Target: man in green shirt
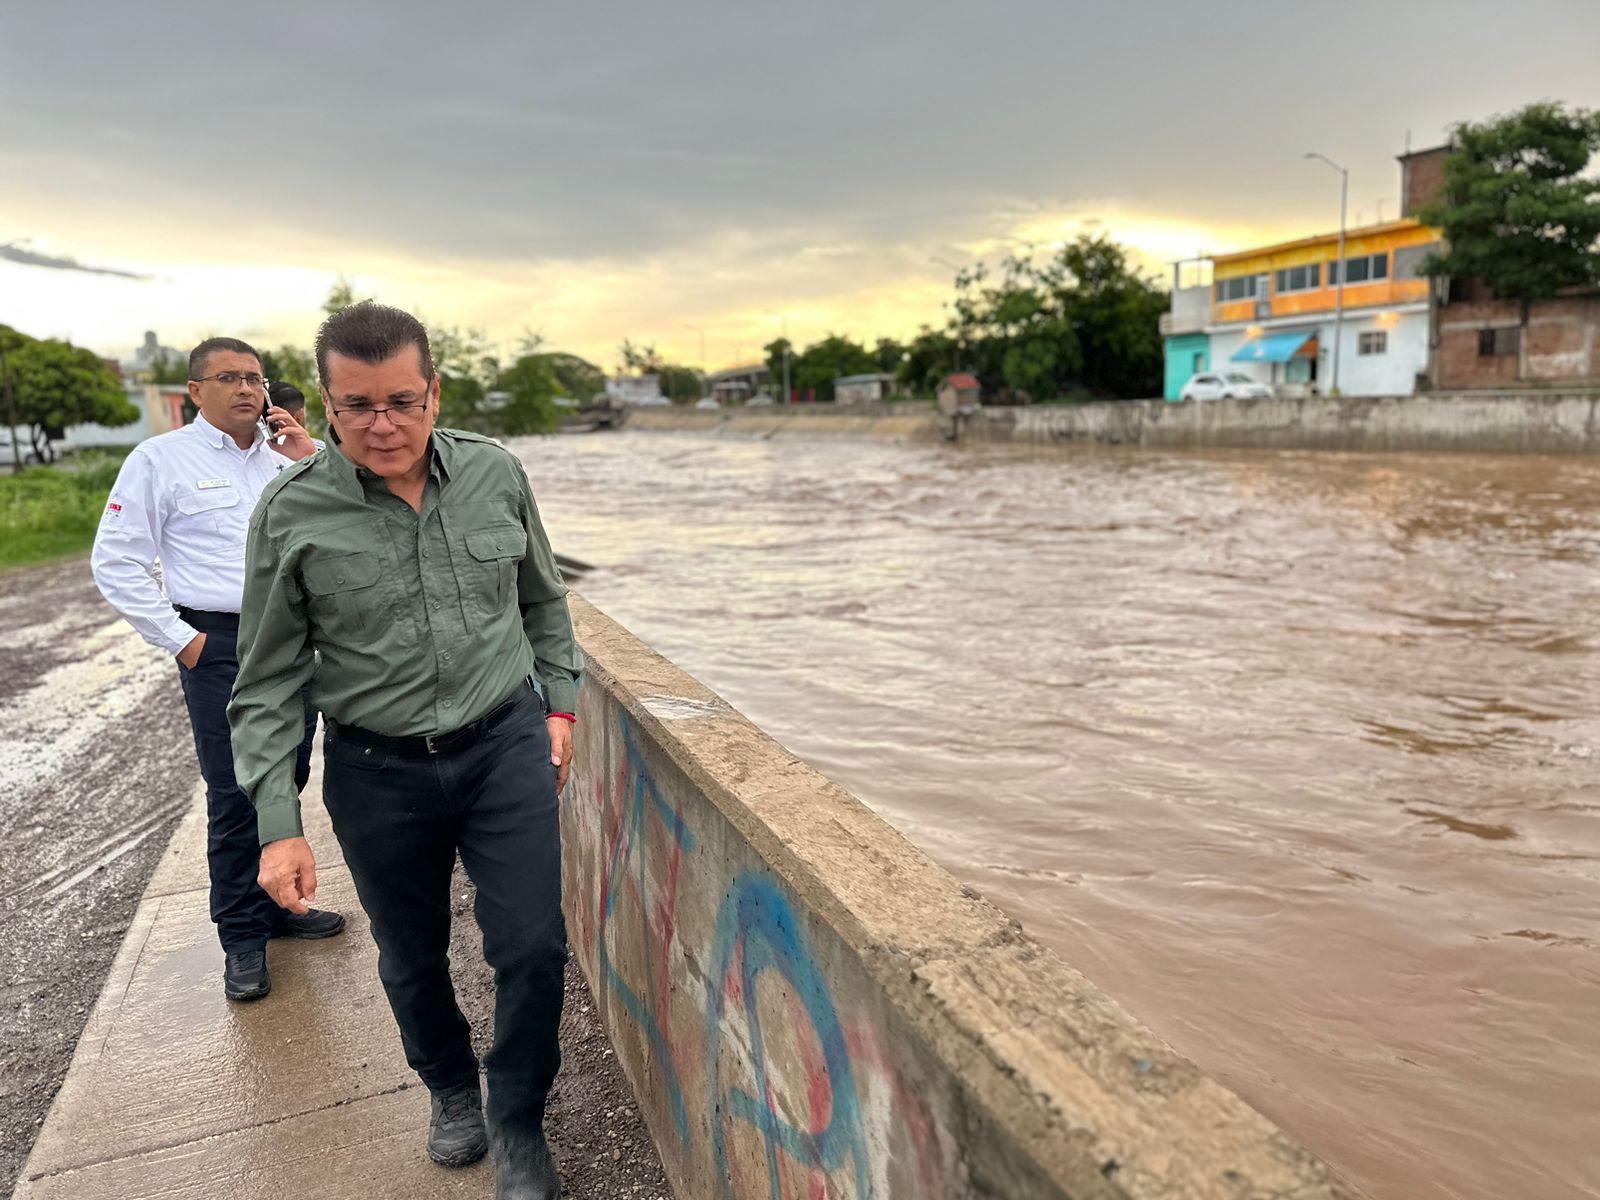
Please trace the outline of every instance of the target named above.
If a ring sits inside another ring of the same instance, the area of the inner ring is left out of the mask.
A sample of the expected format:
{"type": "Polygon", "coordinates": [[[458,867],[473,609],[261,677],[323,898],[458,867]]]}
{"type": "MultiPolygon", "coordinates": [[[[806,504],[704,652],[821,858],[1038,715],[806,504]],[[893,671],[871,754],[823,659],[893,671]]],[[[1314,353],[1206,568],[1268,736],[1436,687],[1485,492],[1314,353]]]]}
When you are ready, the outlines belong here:
{"type": "Polygon", "coordinates": [[[493,1139],[500,1196],[506,1200],[554,1200],[560,1185],[542,1131],[545,1100],[559,1065],[558,1033],[565,955],[557,797],[570,769],[580,659],[561,581],[521,463],[488,438],[435,428],[439,390],[426,332],[409,313],[367,302],[332,315],[317,334],[316,353],[333,445],[285,471],[264,492],[250,524],[237,677],[230,710],[237,778],[256,808],[262,850],[259,882],[285,909],[303,913],[316,888],[315,861],[302,830],[292,767],[304,716],[303,686],[326,720],[324,800],[380,952],[379,971],[410,1062],[433,1094],[429,1155],[448,1167],[476,1161],[493,1139]],[[496,1037],[487,1058],[488,1126],[485,1131],[476,1059],[448,975],[449,882],[457,852],[477,888],[476,913],[496,980],[496,1037]]]}

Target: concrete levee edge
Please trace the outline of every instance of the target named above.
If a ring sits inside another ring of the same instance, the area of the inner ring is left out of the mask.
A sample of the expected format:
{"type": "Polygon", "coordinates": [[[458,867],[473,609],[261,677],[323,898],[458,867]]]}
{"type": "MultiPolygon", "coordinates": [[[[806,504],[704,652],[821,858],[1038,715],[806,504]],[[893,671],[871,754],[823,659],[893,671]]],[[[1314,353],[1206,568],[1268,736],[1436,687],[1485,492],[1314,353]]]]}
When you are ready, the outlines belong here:
{"type": "MultiPolygon", "coordinates": [[[[1001,912],[935,864],[851,795],[807,767],[701,684],[656,654],[576,595],[572,607],[589,667],[584,686],[608,694],[641,732],[857,958],[899,1023],[962,1078],[978,1124],[1001,1132],[1068,1196],[1224,1196],[1227,1178],[1244,1179],[1235,1164],[1247,1159],[1274,1176],[1274,1190],[1298,1196],[1354,1196],[1360,1194],[1229,1090],[1210,1080],[1001,912]],[[723,774],[728,741],[757,746],[777,785],[723,774]],[[688,723],[660,719],[648,701],[663,694],[706,705],[704,718],[688,723]],[[906,938],[916,915],[894,911],[908,893],[923,907],[938,902],[939,935],[906,938]],[[885,857],[897,873],[897,888],[883,889],[874,855],[885,857]],[[1163,1138],[1169,1149],[1152,1153],[1150,1144],[1163,1138]],[[799,797],[804,813],[784,812],[799,797]],[[862,911],[863,896],[882,911],[862,911]]],[[[619,1052],[636,1090],[650,1085],[619,1052]]],[[[590,978],[598,996],[604,983],[590,978]]]]}

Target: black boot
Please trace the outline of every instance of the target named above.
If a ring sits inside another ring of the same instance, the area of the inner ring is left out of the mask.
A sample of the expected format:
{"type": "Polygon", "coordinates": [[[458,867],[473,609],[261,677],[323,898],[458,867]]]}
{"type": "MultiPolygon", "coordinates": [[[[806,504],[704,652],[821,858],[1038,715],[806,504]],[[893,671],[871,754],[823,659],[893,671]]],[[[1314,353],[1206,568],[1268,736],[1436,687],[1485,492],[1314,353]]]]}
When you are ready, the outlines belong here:
{"type": "Polygon", "coordinates": [[[306,939],[319,939],[335,936],[345,929],[345,918],[335,912],[312,909],[305,914],[284,913],[278,932],[273,936],[306,939]]]}
{"type": "Polygon", "coordinates": [[[225,994],[228,999],[238,1001],[251,1001],[263,998],[270,992],[271,984],[266,962],[266,950],[253,950],[227,954],[225,958],[225,994]]]}
{"type": "Polygon", "coordinates": [[[559,1200],[561,1193],[560,1179],[542,1129],[530,1134],[505,1132],[497,1129],[493,1138],[493,1145],[497,1187],[495,1200],[559,1200]]]}
{"type": "Polygon", "coordinates": [[[431,1093],[432,1111],[427,1153],[433,1161],[447,1167],[462,1167],[482,1159],[488,1147],[479,1086],[475,1080],[471,1085],[449,1090],[431,1093]]]}

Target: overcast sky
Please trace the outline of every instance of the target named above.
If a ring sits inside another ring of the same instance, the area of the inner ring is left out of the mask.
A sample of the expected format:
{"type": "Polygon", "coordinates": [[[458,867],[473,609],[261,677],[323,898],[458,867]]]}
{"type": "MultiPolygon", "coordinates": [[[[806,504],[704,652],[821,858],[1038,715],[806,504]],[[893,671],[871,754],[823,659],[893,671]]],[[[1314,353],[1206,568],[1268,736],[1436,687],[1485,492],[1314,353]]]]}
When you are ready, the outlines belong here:
{"type": "Polygon", "coordinates": [[[1338,177],[1302,154],[1315,149],[1351,167],[1351,222],[1398,212],[1397,152],[1441,141],[1447,126],[1547,98],[1600,108],[1600,4],[1594,0],[1296,3],[1154,0],[1118,4],[811,0],[804,4],[324,3],[123,5],[55,0],[0,9],[0,246],[0,320],[123,355],[151,328],[180,348],[213,331],[307,345],[335,277],[434,321],[478,325],[508,347],[525,327],[610,368],[622,337],[651,342],[683,361],[723,366],[775,336],[784,316],[799,343],[833,330],[869,340],[941,321],[954,263],[1103,228],[1136,249],[1147,265],[1335,227],[1338,177]]]}

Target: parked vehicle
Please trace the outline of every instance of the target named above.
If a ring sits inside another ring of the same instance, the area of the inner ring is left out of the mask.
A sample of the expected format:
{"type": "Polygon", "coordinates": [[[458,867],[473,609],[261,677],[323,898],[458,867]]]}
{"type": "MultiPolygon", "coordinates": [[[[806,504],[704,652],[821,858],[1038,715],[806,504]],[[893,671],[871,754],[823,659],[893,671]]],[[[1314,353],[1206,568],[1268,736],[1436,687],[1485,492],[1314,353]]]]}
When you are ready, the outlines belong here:
{"type": "Polygon", "coordinates": [[[1195,375],[1184,386],[1180,394],[1180,399],[1200,401],[1241,398],[1269,398],[1274,394],[1270,387],[1240,372],[1214,372],[1195,375]]]}
{"type": "Polygon", "coordinates": [[[694,407],[699,410],[715,411],[721,407],[715,399],[709,397],[703,397],[696,401],[694,407]]]}
{"type": "Polygon", "coordinates": [[[770,395],[758,394],[751,397],[745,401],[745,407],[770,407],[776,405],[774,400],[770,395]]]}

